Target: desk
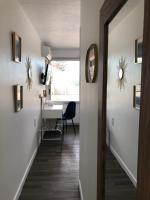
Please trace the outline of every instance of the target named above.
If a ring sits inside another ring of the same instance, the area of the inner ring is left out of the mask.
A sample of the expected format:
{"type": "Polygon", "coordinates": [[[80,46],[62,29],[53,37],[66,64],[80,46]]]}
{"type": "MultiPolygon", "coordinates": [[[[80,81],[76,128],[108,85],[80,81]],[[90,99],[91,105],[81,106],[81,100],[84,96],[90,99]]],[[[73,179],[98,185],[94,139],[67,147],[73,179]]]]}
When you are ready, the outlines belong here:
{"type": "MultiPolygon", "coordinates": [[[[42,109],[43,107],[42,112],[42,120],[51,119],[59,119],[57,118],[61,119],[62,117],[63,109],[63,105],[52,105],[50,106],[46,104],[43,104],[42,109]]],[[[61,130],[57,129],[52,129],[48,130],[48,129],[44,131],[43,128],[42,127],[42,131],[41,134],[42,140],[56,140],[58,135],[58,137],[59,137],[62,142],[63,140],[63,135],[61,130]],[[43,134],[43,130],[45,133],[46,134],[43,134]],[[54,138],[51,137],[53,134],[54,138]],[[46,136],[46,138],[42,138],[44,137],[46,136]]],[[[43,125],[41,126],[43,127],[43,125]]]]}
{"type": "Polygon", "coordinates": [[[50,106],[46,105],[43,105],[42,114],[42,119],[55,119],[60,118],[61,120],[62,116],[63,110],[63,105],[54,105],[50,106]]]}

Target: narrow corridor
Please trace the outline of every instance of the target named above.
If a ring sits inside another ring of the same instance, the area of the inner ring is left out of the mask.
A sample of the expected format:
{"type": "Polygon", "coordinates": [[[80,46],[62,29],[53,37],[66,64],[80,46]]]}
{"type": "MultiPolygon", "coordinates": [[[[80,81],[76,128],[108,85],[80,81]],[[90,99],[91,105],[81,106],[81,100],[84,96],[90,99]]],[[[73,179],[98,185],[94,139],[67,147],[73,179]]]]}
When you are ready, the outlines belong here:
{"type": "Polygon", "coordinates": [[[61,145],[57,142],[51,142],[47,141],[42,142],[34,162],[27,179],[21,194],[20,199],[21,200],[75,200],[79,200],[80,198],[78,182],[79,164],[79,136],[77,133],[76,137],[71,126],[70,128],[69,126],[67,135],[65,134],[63,146],[61,152],[61,145]]]}

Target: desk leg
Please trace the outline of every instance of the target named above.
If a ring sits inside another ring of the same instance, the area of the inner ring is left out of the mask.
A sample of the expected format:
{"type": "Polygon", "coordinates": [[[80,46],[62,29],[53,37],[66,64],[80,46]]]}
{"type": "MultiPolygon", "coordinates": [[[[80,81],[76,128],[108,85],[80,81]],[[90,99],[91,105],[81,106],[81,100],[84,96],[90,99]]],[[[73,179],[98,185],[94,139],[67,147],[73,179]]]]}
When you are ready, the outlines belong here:
{"type": "Polygon", "coordinates": [[[62,118],[63,130],[62,128],[63,136],[64,138],[64,120],[62,118]]]}
{"type": "Polygon", "coordinates": [[[58,119],[56,119],[55,129],[57,129],[58,119]]]}

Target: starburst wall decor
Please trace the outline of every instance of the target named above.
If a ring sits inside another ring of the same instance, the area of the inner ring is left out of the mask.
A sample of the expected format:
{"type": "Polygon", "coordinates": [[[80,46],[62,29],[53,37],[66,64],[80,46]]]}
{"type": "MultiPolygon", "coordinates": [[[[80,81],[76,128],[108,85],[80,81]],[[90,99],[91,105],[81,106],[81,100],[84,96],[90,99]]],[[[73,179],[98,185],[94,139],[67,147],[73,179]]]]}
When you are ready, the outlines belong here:
{"type": "Polygon", "coordinates": [[[126,76],[126,70],[127,66],[126,59],[122,57],[119,59],[119,65],[117,66],[118,72],[118,76],[117,83],[118,81],[118,86],[120,89],[120,90],[124,88],[125,86],[126,81],[127,83],[126,76]]]}
{"type": "Polygon", "coordinates": [[[27,88],[30,90],[32,87],[32,62],[30,58],[28,57],[26,57],[26,64],[27,74],[27,78],[26,82],[27,84],[27,88]]]}

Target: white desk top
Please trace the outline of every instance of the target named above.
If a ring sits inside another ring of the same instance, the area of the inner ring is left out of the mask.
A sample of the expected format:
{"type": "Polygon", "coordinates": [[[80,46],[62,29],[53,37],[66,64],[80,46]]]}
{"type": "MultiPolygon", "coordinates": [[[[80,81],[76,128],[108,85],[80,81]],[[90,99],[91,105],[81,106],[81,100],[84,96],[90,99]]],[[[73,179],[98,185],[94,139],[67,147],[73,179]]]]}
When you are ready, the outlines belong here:
{"type": "Polygon", "coordinates": [[[47,105],[42,106],[45,108],[42,110],[63,110],[63,105],[53,105],[49,106],[47,105]]]}
{"type": "Polygon", "coordinates": [[[63,109],[63,105],[53,105],[49,106],[47,105],[43,105],[42,116],[42,118],[47,119],[53,119],[62,118],[63,109]]]}

